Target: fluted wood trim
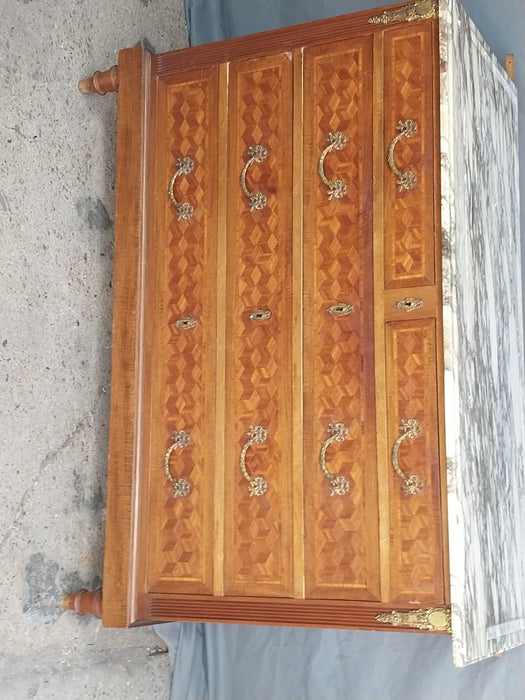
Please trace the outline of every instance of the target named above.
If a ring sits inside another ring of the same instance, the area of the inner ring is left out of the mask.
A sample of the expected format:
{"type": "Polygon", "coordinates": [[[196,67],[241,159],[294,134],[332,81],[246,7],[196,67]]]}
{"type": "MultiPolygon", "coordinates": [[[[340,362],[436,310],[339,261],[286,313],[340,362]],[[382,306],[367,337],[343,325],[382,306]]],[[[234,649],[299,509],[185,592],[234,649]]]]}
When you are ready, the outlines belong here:
{"type": "MultiPolygon", "coordinates": [[[[281,626],[314,627],[342,629],[389,631],[395,629],[376,620],[376,615],[387,612],[410,610],[414,607],[393,606],[388,604],[350,602],[334,600],[305,600],[258,598],[224,598],[220,600],[201,597],[179,597],[167,595],[150,595],[140,596],[137,613],[140,620],[157,622],[174,621],[192,621],[246,624],[263,624],[281,626]]],[[[411,629],[404,627],[396,629],[406,632],[411,629]]]]}

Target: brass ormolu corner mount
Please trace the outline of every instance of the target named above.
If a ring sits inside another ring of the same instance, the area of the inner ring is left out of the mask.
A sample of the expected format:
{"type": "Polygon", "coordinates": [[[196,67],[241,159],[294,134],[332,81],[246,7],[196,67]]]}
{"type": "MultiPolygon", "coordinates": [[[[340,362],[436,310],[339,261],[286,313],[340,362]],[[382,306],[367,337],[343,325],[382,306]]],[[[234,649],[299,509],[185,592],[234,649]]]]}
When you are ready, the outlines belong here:
{"type": "Polygon", "coordinates": [[[438,17],[439,8],[439,4],[437,0],[418,0],[418,1],[394,10],[387,10],[380,14],[369,18],[368,22],[372,24],[388,24],[394,22],[407,22],[433,18],[438,17]]]}
{"type": "Polygon", "coordinates": [[[450,633],[452,631],[451,622],[451,612],[450,608],[438,608],[434,607],[407,611],[394,611],[377,615],[375,620],[397,627],[409,627],[424,630],[428,630],[436,632],[446,632],[450,633]]]}

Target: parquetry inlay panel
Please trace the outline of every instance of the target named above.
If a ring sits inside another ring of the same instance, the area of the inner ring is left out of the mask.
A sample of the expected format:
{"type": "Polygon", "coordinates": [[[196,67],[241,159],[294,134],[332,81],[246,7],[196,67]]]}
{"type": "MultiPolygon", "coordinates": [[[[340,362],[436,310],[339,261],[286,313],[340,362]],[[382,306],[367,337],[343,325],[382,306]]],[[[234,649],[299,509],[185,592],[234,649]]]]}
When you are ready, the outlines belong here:
{"type": "Polygon", "coordinates": [[[160,217],[157,231],[159,264],[164,282],[163,298],[152,311],[158,315],[155,337],[155,367],[164,383],[164,404],[162,413],[158,418],[158,441],[154,442],[151,478],[158,488],[160,532],[151,534],[156,547],[150,555],[158,568],[152,579],[164,582],[175,579],[180,592],[209,592],[211,588],[211,545],[213,510],[213,480],[208,476],[214,465],[208,463],[207,454],[214,435],[214,383],[209,379],[215,365],[215,322],[211,300],[214,294],[214,257],[209,235],[216,199],[213,175],[216,168],[211,142],[216,136],[216,119],[212,76],[179,83],[166,89],[168,118],[165,137],[169,155],[166,160],[167,169],[162,178],[165,188],[164,220],[160,217]],[[171,443],[173,431],[185,430],[190,436],[189,446],[172,451],[170,465],[172,475],[188,480],[191,491],[186,497],[174,497],[173,488],[162,472],[164,455],[171,443]],[[193,171],[176,179],[175,186],[177,201],[191,202],[195,214],[188,220],[178,220],[177,211],[167,197],[167,186],[180,158],[190,156],[194,163],[193,171]],[[197,320],[194,328],[177,328],[174,322],[187,317],[197,320]]]}
{"type": "Polygon", "coordinates": [[[385,170],[385,288],[434,284],[433,173],[432,74],[432,57],[430,52],[431,28],[427,26],[422,29],[402,28],[385,33],[385,69],[384,86],[385,124],[384,128],[385,170]],[[399,191],[396,184],[397,178],[387,165],[386,152],[391,142],[398,134],[398,122],[413,119],[417,124],[417,131],[412,137],[399,139],[394,152],[396,166],[401,171],[411,170],[417,175],[417,182],[410,190],[399,191]]]}
{"type": "Polygon", "coordinates": [[[227,592],[289,593],[291,585],[291,562],[292,540],[291,489],[292,467],[290,454],[291,338],[291,174],[291,63],[286,55],[266,60],[232,65],[230,74],[231,98],[229,109],[231,132],[228,227],[227,359],[226,381],[227,395],[226,534],[225,572],[227,592]],[[239,467],[239,455],[248,438],[246,432],[252,425],[262,425],[269,435],[265,443],[251,446],[246,453],[246,466],[251,476],[263,476],[269,486],[262,496],[250,496],[247,483],[239,467]],[[246,187],[252,192],[262,192],[268,200],[265,208],[251,211],[248,199],[239,186],[239,176],[248,158],[248,148],[263,145],[268,154],[264,161],[252,164],[246,173],[246,187]],[[252,320],[249,315],[260,310],[272,313],[267,320],[252,320]]]}
{"type": "Polygon", "coordinates": [[[386,332],[387,378],[389,394],[388,415],[388,443],[393,446],[400,434],[400,420],[416,419],[421,424],[421,433],[416,439],[403,441],[399,451],[399,465],[406,475],[417,474],[424,480],[423,490],[418,495],[403,496],[401,490],[401,480],[392,468],[390,472],[390,503],[391,577],[392,602],[438,601],[443,594],[441,566],[442,556],[441,533],[439,525],[440,504],[437,433],[436,352],[435,319],[423,319],[418,321],[396,322],[388,323],[386,332]]]}
{"type": "Polygon", "coordinates": [[[377,595],[377,552],[367,524],[377,518],[377,505],[371,480],[376,478],[372,465],[375,443],[374,414],[367,388],[373,392],[372,276],[364,272],[370,259],[372,238],[370,220],[365,214],[371,183],[371,46],[366,41],[340,43],[305,51],[305,180],[308,184],[305,193],[305,272],[304,276],[305,370],[305,498],[306,594],[310,596],[367,598],[377,595]],[[333,442],[326,451],[326,464],[331,473],[344,475],[349,481],[348,494],[330,496],[329,481],[318,466],[321,445],[329,436],[329,423],[343,422],[349,430],[344,442],[333,442]],[[346,194],[340,198],[329,198],[326,185],[317,174],[318,157],[326,147],[328,134],[341,131],[347,139],[343,149],[330,151],[324,161],[325,176],[330,180],[341,179],[346,183],[346,194]],[[345,302],[354,306],[351,313],[341,316],[327,312],[330,306],[345,302]]]}

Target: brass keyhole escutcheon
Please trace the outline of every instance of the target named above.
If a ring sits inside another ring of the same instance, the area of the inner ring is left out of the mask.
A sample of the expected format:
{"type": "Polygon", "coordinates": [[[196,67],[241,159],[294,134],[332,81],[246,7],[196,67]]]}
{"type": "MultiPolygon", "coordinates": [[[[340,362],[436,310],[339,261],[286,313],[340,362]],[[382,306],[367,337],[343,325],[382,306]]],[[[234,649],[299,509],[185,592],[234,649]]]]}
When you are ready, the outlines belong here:
{"type": "Polygon", "coordinates": [[[174,322],[174,326],[179,329],[183,330],[187,330],[192,329],[196,327],[198,322],[196,318],[190,317],[185,317],[174,322]]]}
{"type": "Polygon", "coordinates": [[[260,309],[250,313],[249,318],[253,321],[258,322],[267,320],[271,318],[272,314],[270,310],[264,310],[260,309]]]}
{"type": "Polygon", "coordinates": [[[413,297],[406,297],[406,298],[396,301],[394,305],[395,308],[402,311],[409,312],[417,310],[423,308],[423,301],[421,298],[413,297]]]}
{"type": "Polygon", "coordinates": [[[327,311],[331,314],[337,316],[345,316],[354,312],[354,308],[350,303],[339,302],[335,304],[328,307],[327,311]]]}

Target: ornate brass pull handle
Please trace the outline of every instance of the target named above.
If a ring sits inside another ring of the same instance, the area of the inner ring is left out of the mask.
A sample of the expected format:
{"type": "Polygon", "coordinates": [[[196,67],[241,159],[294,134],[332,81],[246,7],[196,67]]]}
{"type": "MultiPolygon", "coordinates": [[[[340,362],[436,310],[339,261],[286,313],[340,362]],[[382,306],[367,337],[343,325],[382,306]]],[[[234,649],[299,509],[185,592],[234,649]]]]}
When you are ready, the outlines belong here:
{"type": "Polygon", "coordinates": [[[328,446],[333,442],[341,442],[345,440],[348,435],[348,428],[342,423],[330,423],[328,427],[331,434],[329,438],[325,440],[321,448],[319,459],[319,463],[322,471],[325,476],[329,481],[330,487],[330,496],[347,494],[349,488],[349,483],[347,478],[342,475],[334,475],[327,470],[325,458],[328,446]]]}
{"type": "Polygon", "coordinates": [[[259,144],[248,147],[248,154],[249,158],[246,162],[241,172],[240,179],[241,188],[244,194],[248,197],[249,203],[250,211],[257,210],[262,210],[267,204],[267,197],[261,192],[251,192],[246,185],[246,176],[248,168],[254,163],[261,163],[267,156],[267,151],[265,147],[259,144]]]}
{"type": "Polygon", "coordinates": [[[239,463],[241,471],[244,477],[248,482],[248,490],[250,496],[260,496],[266,493],[268,486],[266,480],[261,476],[252,477],[249,473],[246,467],[246,453],[250,446],[254,444],[260,444],[266,441],[267,437],[267,431],[260,425],[249,426],[247,433],[249,439],[244,445],[241,452],[239,463]]]}
{"type": "Polygon", "coordinates": [[[421,432],[421,425],[417,420],[413,419],[401,420],[399,429],[402,433],[395,443],[392,452],[392,463],[395,471],[403,481],[401,488],[402,494],[406,496],[411,495],[416,495],[420,493],[424,487],[424,483],[422,479],[419,475],[413,474],[408,476],[400,469],[398,458],[399,449],[403,441],[407,439],[415,439],[421,432]]]}
{"type": "Polygon", "coordinates": [[[182,430],[180,431],[175,431],[172,436],[173,443],[167,450],[164,460],[164,469],[167,479],[173,484],[173,495],[175,498],[180,497],[184,497],[188,495],[191,489],[190,483],[184,478],[177,478],[173,477],[170,471],[169,461],[172,452],[177,449],[181,449],[187,446],[190,441],[190,435],[186,432],[182,430]]]}
{"type": "Polygon", "coordinates": [[[193,216],[194,210],[193,206],[187,202],[179,203],[174,196],[174,185],[175,181],[179,176],[190,174],[194,167],[194,161],[188,156],[187,156],[177,160],[176,167],[177,167],[170,181],[168,189],[169,197],[177,212],[177,219],[178,221],[190,219],[193,216]]]}
{"type": "Polygon", "coordinates": [[[341,132],[337,132],[328,134],[327,140],[329,145],[323,150],[318,162],[318,173],[322,181],[327,187],[328,200],[334,198],[338,199],[341,198],[346,194],[347,188],[346,183],[341,180],[336,180],[332,181],[327,178],[324,171],[324,162],[328,153],[333,150],[341,150],[347,144],[346,136],[341,132]]]}
{"type": "Polygon", "coordinates": [[[397,144],[402,138],[411,138],[417,132],[418,126],[416,122],[408,118],[407,120],[398,122],[397,128],[399,133],[392,141],[388,150],[387,159],[388,165],[397,177],[396,183],[400,192],[411,189],[417,184],[417,175],[411,170],[402,171],[397,168],[394,159],[394,151],[397,144]]]}

